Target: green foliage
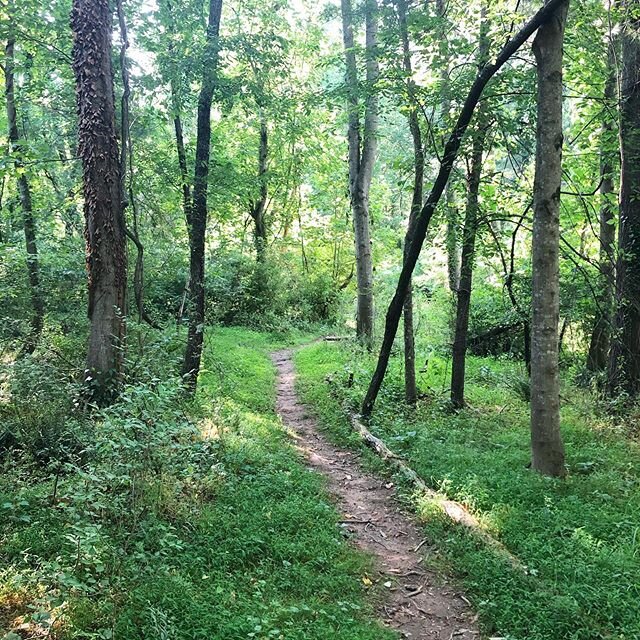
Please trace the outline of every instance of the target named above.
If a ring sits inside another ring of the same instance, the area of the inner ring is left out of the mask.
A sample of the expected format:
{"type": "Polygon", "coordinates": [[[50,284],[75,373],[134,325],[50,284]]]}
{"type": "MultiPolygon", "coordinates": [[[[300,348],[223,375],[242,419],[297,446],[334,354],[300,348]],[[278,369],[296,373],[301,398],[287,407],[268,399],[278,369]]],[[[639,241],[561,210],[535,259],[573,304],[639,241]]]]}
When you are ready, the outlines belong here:
{"type": "MultiPolygon", "coordinates": [[[[637,524],[639,517],[640,450],[636,442],[627,438],[617,421],[600,418],[585,393],[567,385],[563,390],[562,426],[570,472],[567,481],[552,480],[529,471],[528,405],[523,401],[520,369],[508,361],[469,357],[467,387],[470,408],[452,415],[444,402],[437,402],[439,391],[446,389],[447,367],[431,366],[421,380],[421,389],[430,391],[414,413],[398,408],[402,392],[399,359],[394,357],[391,373],[372,420],[371,429],[404,457],[426,482],[469,507],[486,529],[529,567],[526,575],[510,566],[436,513],[421,497],[406,497],[424,520],[426,535],[439,551],[431,561],[437,570],[441,563],[455,568],[489,634],[521,640],[595,640],[601,638],[631,638],[640,634],[637,613],[639,574],[637,524]]],[[[296,357],[301,389],[331,435],[343,443],[355,443],[340,409],[343,398],[361,398],[374,362],[359,350],[324,343],[306,348],[296,357]],[[353,371],[353,387],[343,386],[353,371]]]]}
{"type": "Polygon", "coordinates": [[[255,257],[238,254],[222,254],[211,264],[207,295],[211,318],[225,324],[243,325],[268,330],[284,330],[290,326],[305,327],[315,324],[334,325],[340,320],[341,298],[335,282],[326,273],[301,273],[292,265],[290,255],[280,259],[274,258],[266,262],[256,262],[255,257]]]}
{"type": "MultiPolygon", "coordinates": [[[[0,482],[0,628],[5,632],[22,620],[30,632],[40,628],[58,638],[255,638],[380,640],[393,637],[375,624],[371,604],[364,599],[361,578],[369,563],[344,543],[336,515],[317,476],[304,468],[274,413],[274,371],[266,352],[285,344],[267,335],[236,328],[218,329],[207,336],[205,360],[199,394],[194,404],[185,404],[178,379],[171,376],[170,358],[159,365],[157,353],[171,347],[171,338],[159,335],[146,342],[139,380],[126,387],[118,404],[93,414],[89,433],[77,432],[87,447],[83,457],[54,462],[34,474],[28,458],[16,449],[4,460],[0,482]]],[[[74,419],[66,415],[67,428],[74,429],[74,419]]]]}

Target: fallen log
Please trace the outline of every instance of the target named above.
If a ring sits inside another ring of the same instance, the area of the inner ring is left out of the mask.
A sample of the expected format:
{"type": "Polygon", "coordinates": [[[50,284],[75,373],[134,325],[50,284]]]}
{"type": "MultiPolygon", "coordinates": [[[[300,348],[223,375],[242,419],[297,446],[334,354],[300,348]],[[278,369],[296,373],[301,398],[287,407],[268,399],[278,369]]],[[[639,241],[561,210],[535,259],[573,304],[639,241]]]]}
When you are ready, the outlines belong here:
{"type": "Polygon", "coordinates": [[[484,530],[476,518],[461,504],[448,498],[430,487],[422,480],[414,470],[410,467],[379,438],[372,434],[363,423],[358,415],[350,411],[345,411],[351,426],[360,436],[365,444],[410,482],[417,489],[441,509],[444,514],[453,522],[464,527],[474,536],[506,560],[513,568],[528,574],[528,568],[500,542],[484,530]]]}

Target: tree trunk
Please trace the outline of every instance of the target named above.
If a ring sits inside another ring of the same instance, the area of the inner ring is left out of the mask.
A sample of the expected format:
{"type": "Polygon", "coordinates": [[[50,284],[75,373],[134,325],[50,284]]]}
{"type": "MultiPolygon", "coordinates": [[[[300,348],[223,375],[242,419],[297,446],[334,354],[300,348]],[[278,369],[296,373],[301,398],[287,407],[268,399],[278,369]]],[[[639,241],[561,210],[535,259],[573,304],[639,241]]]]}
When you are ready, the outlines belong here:
{"type": "Polygon", "coordinates": [[[597,314],[591,338],[586,365],[589,371],[602,371],[606,369],[610,343],[611,327],[613,323],[612,311],[615,281],[614,274],[615,208],[612,200],[614,192],[614,157],[610,150],[614,140],[614,122],[611,116],[615,105],[617,79],[615,65],[615,50],[612,42],[608,47],[607,76],[604,89],[605,112],[600,143],[600,191],[601,203],[599,217],[599,281],[597,307],[597,314]]]}
{"type": "Polygon", "coordinates": [[[15,39],[11,34],[6,45],[5,72],[5,87],[8,134],[11,151],[14,155],[14,164],[17,174],[17,183],[21,208],[27,258],[27,268],[30,287],[32,311],[30,331],[21,350],[22,355],[33,353],[39,341],[42,332],[44,319],[44,301],[40,286],[39,262],[37,248],[36,227],[34,219],[30,186],[27,175],[24,169],[23,157],[24,149],[18,130],[14,83],[15,47],[15,39]]]}
{"type": "Polygon", "coordinates": [[[540,26],[545,23],[564,0],[549,0],[504,46],[493,63],[485,66],[477,76],[465,100],[456,122],[447,141],[439,170],[431,190],[414,225],[411,243],[406,255],[395,292],[387,310],[383,340],[376,367],[362,405],[361,412],[364,417],[370,416],[385,375],[411,277],[422,248],[431,217],[444,191],[458,153],[462,139],[467,129],[477,104],[487,83],[497,72],[540,26]]]}
{"type": "Polygon", "coordinates": [[[367,91],[363,132],[361,137],[360,127],[358,79],[353,30],[353,20],[351,0],[341,0],[346,69],[346,81],[348,97],[348,131],[350,196],[354,227],[357,285],[357,336],[368,348],[372,348],[374,324],[373,281],[373,269],[369,212],[369,194],[376,149],[376,139],[378,123],[378,100],[374,86],[379,74],[377,55],[377,0],[365,0],[366,22],[366,69],[367,91]]]}
{"type": "MultiPolygon", "coordinates": [[[[404,257],[405,261],[411,239],[413,226],[422,206],[425,158],[419,121],[412,67],[407,21],[407,0],[397,0],[398,15],[403,52],[403,68],[407,78],[407,90],[410,107],[408,117],[410,131],[412,136],[414,155],[414,182],[411,209],[404,242],[404,257]]],[[[415,349],[412,286],[410,282],[403,306],[404,324],[404,367],[405,399],[408,405],[414,405],[417,400],[417,389],[415,367],[415,349]]]]}
{"type": "Polygon", "coordinates": [[[620,120],[621,172],[618,251],[616,286],[616,316],[615,320],[616,334],[611,350],[608,387],[611,393],[624,391],[635,397],[640,389],[640,7],[637,0],[625,4],[628,17],[621,34],[622,48],[622,64],[620,88],[620,120]]]}
{"type": "Polygon", "coordinates": [[[132,225],[126,228],[126,235],[133,243],[136,248],[136,259],[133,278],[134,298],[138,312],[138,322],[144,321],[155,329],[161,328],[151,318],[146,311],[144,305],[144,246],[140,239],[138,231],[138,217],[135,196],[133,168],[133,150],[130,131],[130,119],[129,110],[131,91],[127,55],[129,45],[125,15],[121,0],[116,0],[116,7],[121,39],[120,62],[123,90],[121,101],[121,143],[120,166],[121,196],[124,210],[129,205],[132,213],[132,225]]]}
{"type": "Polygon", "coordinates": [[[266,231],[265,214],[268,197],[267,167],[268,151],[268,131],[266,121],[261,116],[260,125],[260,136],[258,158],[258,179],[260,190],[258,199],[252,204],[250,214],[254,222],[254,240],[256,252],[256,257],[258,262],[264,262],[266,257],[267,229],[266,231]]]}
{"type": "Polygon", "coordinates": [[[532,248],[532,261],[531,392],[531,434],[532,468],[546,475],[562,476],[566,473],[564,463],[564,448],[560,431],[558,342],[559,302],[559,217],[562,170],[562,71],[564,30],[568,6],[568,0],[558,7],[551,20],[539,29],[533,44],[533,48],[537,64],[537,115],[532,248]]]}
{"type": "MultiPolygon", "coordinates": [[[[471,160],[467,181],[467,197],[463,235],[462,253],[460,267],[460,277],[457,293],[456,320],[452,354],[452,373],[450,394],[452,405],[456,408],[462,408],[464,403],[465,371],[470,305],[475,254],[475,247],[478,224],[479,195],[486,130],[486,106],[481,102],[476,119],[476,127],[473,135],[471,160]]],[[[488,24],[486,17],[486,6],[482,4],[478,56],[478,66],[480,71],[488,62],[489,53],[488,24]]]]}
{"type": "MultiPolygon", "coordinates": [[[[460,269],[458,247],[458,211],[455,205],[454,192],[449,181],[445,188],[444,201],[446,228],[446,241],[448,284],[451,292],[456,293],[458,288],[460,276],[460,269]]],[[[440,112],[443,126],[447,128],[451,104],[449,70],[450,65],[446,15],[448,3],[444,0],[436,0],[436,13],[440,22],[438,37],[439,38],[437,64],[440,76],[441,105],[440,112]]]]}
{"type": "Polygon", "coordinates": [[[75,72],[78,110],[78,151],[83,163],[83,172],[86,254],[88,275],[90,332],[85,380],[95,400],[102,403],[110,401],[115,394],[122,370],[126,332],[125,310],[126,298],[127,265],[125,231],[120,184],[120,166],[115,124],[114,95],[111,56],[112,17],[108,0],[73,0],[71,23],[74,38],[73,67],[75,72]]]}
{"type": "Polygon", "coordinates": [[[189,325],[187,343],[182,372],[187,389],[191,392],[195,392],[200,365],[204,335],[205,313],[205,242],[207,219],[207,197],[209,170],[211,126],[211,112],[218,60],[218,42],[222,5],[222,0],[210,0],[205,57],[203,61],[203,78],[198,103],[196,149],[193,188],[193,202],[188,211],[187,222],[190,247],[190,285],[188,301],[189,325]]]}

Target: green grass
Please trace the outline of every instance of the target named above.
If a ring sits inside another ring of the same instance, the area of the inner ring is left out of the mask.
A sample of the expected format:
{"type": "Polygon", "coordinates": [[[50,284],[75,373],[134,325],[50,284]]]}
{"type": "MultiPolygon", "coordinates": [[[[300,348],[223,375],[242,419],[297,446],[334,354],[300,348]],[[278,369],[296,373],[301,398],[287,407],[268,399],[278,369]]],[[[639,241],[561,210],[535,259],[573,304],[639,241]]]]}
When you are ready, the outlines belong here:
{"type": "MultiPolygon", "coordinates": [[[[449,411],[445,400],[448,377],[446,362],[434,356],[419,382],[428,395],[414,416],[403,407],[400,356],[395,357],[370,426],[433,487],[464,503],[480,520],[483,526],[529,567],[529,576],[513,569],[467,534],[448,524],[424,499],[413,496],[412,505],[424,517],[427,536],[436,544],[441,561],[455,569],[489,633],[520,640],[580,640],[640,638],[640,446],[626,437],[623,426],[599,418],[589,398],[582,392],[567,385],[563,392],[562,426],[570,475],[565,481],[545,478],[527,469],[529,458],[528,406],[516,391],[522,387],[520,367],[512,362],[469,357],[467,390],[470,408],[456,415],[449,411]]],[[[315,408],[325,426],[338,441],[354,444],[339,407],[342,400],[355,403],[363,394],[373,362],[370,357],[346,345],[315,344],[302,350],[296,358],[303,395],[315,408]],[[338,393],[331,394],[326,378],[333,380],[338,393]],[[354,373],[354,385],[347,389],[343,383],[354,373]]]]}
{"type": "MultiPolygon", "coordinates": [[[[209,462],[198,471],[203,456],[190,458],[184,448],[161,478],[140,485],[146,508],[112,519],[83,516],[74,524],[67,508],[49,509],[50,479],[24,481],[27,467],[7,473],[0,481],[0,502],[25,503],[0,522],[0,626],[19,613],[47,615],[63,612],[64,622],[56,637],[140,639],[265,640],[382,640],[396,637],[378,626],[372,605],[373,593],[368,593],[361,579],[370,569],[369,560],[346,543],[338,523],[339,516],[327,497],[321,478],[307,470],[290,443],[274,411],[274,371],[267,352],[284,345],[281,339],[242,329],[215,329],[207,335],[203,372],[197,399],[197,426],[211,442],[203,443],[193,436],[191,446],[203,451],[209,462]],[[75,544],[90,551],[76,565],[75,544]],[[79,521],[84,527],[69,545],[68,536],[79,521]],[[138,528],[130,521],[140,518],[138,528]],[[94,585],[89,576],[99,576],[94,585]]],[[[85,486],[76,476],[63,480],[62,497],[85,486]]],[[[82,507],[91,512],[90,498],[82,492],[82,507]]],[[[144,415],[150,421],[149,398],[144,397],[144,415]]]]}

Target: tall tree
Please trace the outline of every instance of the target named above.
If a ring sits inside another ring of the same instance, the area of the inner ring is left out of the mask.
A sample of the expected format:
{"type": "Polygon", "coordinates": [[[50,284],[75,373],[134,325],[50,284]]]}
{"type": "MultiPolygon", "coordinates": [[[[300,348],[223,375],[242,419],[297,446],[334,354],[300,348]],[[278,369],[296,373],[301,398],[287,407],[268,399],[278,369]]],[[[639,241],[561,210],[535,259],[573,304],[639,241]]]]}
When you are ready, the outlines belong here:
{"type": "MultiPolygon", "coordinates": [[[[396,0],[398,19],[402,44],[403,58],[403,69],[406,79],[407,98],[409,103],[408,121],[413,143],[414,161],[414,177],[411,207],[404,243],[405,260],[411,240],[413,226],[422,206],[425,157],[419,120],[416,90],[413,74],[407,19],[407,0],[396,0]]],[[[417,390],[415,366],[415,344],[413,314],[413,302],[412,287],[410,282],[404,304],[403,312],[404,324],[404,349],[405,399],[408,404],[413,405],[417,400],[417,390]]]]}
{"type": "Polygon", "coordinates": [[[219,35],[222,6],[222,0],[210,0],[205,52],[203,62],[202,83],[198,101],[196,148],[193,187],[193,199],[188,211],[187,221],[190,249],[190,281],[188,299],[189,327],[185,354],[182,370],[186,385],[191,392],[195,391],[200,365],[204,335],[205,313],[205,243],[207,220],[207,203],[211,134],[211,109],[215,87],[219,53],[219,35]]]}
{"type": "Polygon", "coordinates": [[[537,112],[532,251],[531,398],[531,434],[532,468],[547,475],[560,476],[565,475],[564,450],[560,429],[560,402],[558,357],[560,198],[562,174],[563,114],[562,99],[563,43],[568,4],[566,0],[555,11],[551,19],[539,29],[534,40],[533,49],[537,65],[537,112]]]}
{"type": "Polygon", "coordinates": [[[623,391],[636,396],[640,390],[640,1],[629,0],[620,4],[625,17],[621,34],[622,54],[620,88],[620,129],[621,173],[618,248],[619,252],[616,271],[616,310],[615,325],[616,333],[611,349],[608,386],[611,392],[623,391]]]}
{"type": "Polygon", "coordinates": [[[614,268],[615,218],[614,191],[614,161],[616,153],[612,150],[615,144],[616,130],[614,120],[617,79],[614,42],[610,42],[608,48],[606,76],[604,90],[604,114],[600,144],[600,195],[601,201],[599,215],[599,275],[597,309],[597,314],[591,336],[587,360],[587,368],[591,371],[601,371],[606,369],[610,344],[611,328],[613,324],[613,304],[615,280],[614,268]]]}
{"type": "Polygon", "coordinates": [[[27,268],[30,286],[32,311],[30,331],[22,348],[22,353],[33,353],[38,343],[42,332],[44,319],[44,301],[41,289],[37,244],[36,227],[34,216],[30,184],[23,160],[24,146],[19,131],[16,105],[14,72],[15,64],[15,38],[13,32],[13,23],[10,23],[10,34],[6,44],[6,53],[4,73],[5,77],[5,89],[8,135],[11,150],[14,155],[14,166],[16,170],[17,181],[27,256],[27,268]]]}
{"type": "Polygon", "coordinates": [[[113,77],[111,60],[112,28],[112,15],[108,0],[73,0],[71,22],[74,43],[73,50],[73,68],[75,73],[78,113],[78,151],[83,163],[83,173],[86,257],[88,274],[90,333],[87,360],[86,379],[97,401],[106,402],[113,397],[122,368],[126,333],[126,296],[127,264],[125,230],[121,193],[119,152],[116,136],[113,77]]]}
{"type": "Polygon", "coordinates": [[[365,44],[367,93],[365,103],[364,125],[361,132],[359,87],[351,0],[341,0],[343,32],[346,66],[346,81],[348,109],[349,185],[355,240],[357,291],[357,337],[368,347],[372,347],[374,326],[373,269],[369,209],[369,195],[376,150],[378,121],[378,99],[375,86],[379,73],[377,54],[378,8],[376,0],[365,0],[365,44]]]}
{"type": "MultiPolygon", "coordinates": [[[[472,135],[472,147],[467,180],[467,197],[462,242],[462,251],[460,263],[460,276],[457,291],[456,317],[452,356],[451,401],[454,408],[461,408],[464,404],[465,372],[469,317],[477,231],[478,231],[479,196],[487,123],[487,113],[486,102],[481,101],[477,111],[475,129],[472,135]]],[[[489,55],[488,22],[486,18],[486,5],[482,4],[478,54],[478,69],[480,70],[488,63],[489,55]]]]}
{"type": "MultiPolygon", "coordinates": [[[[449,3],[445,0],[436,0],[436,11],[439,21],[437,65],[440,77],[441,117],[444,128],[448,125],[451,105],[450,86],[450,63],[447,18],[447,10],[449,3]]],[[[459,220],[458,211],[455,205],[454,192],[450,180],[445,188],[444,201],[446,224],[446,243],[448,282],[451,293],[456,293],[460,276],[460,270],[458,246],[458,230],[459,220]]]]}
{"type": "Polygon", "coordinates": [[[257,175],[259,187],[258,197],[251,203],[250,214],[254,222],[254,241],[257,259],[258,262],[264,262],[266,255],[267,231],[265,216],[268,200],[268,180],[267,176],[268,166],[267,162],[268,158],[268,132],[267,123],[265,117],[261,114],[260,119],[260,123],[258,157],[258,171],[257,175]]]}
{"type": "Polygon", "coordinates": [[[430,221],[444,191],[459,151],[462,140],[484,89],[490,80],[540,26],[544,24],[564,0],[549,0],[503,47],[493,63],[488,64],[479,72],[468,93],[447,141],[439,170],[430,192],[413,227],[412,241],[406,255],[395,292],[387,310],[383,340],[375,370],[363,401],[361,412],[365,418],[371,415],[380,388],[384,379],[402,311],[404,301],[411,278],[422,248],[430,221]]]}
{"type": "Polygon", "coordinates": [[[159,328],[146,311],[144,303],[144,247],[140,238],[138,228],[138,211],[135,197],[133,155],[133,146],[131,138],[130,108],[131,94],[128,53],[129,41],[125,15],[122,0],[116,0],[116,10],[120,32],[121,43],[119,59],[123,90],[121,99],[120,126],[121,149],[120,158],[120,176],[123,207],[130,207],[132,224],[126,228],[126,235],[133,243],[136,248],[136,257],[133,280],[134,297],[138,313],[139,322],[143,321],[155,328],[159,328]]]}

